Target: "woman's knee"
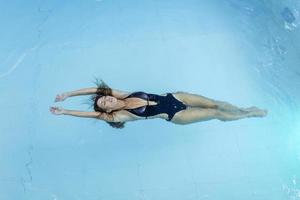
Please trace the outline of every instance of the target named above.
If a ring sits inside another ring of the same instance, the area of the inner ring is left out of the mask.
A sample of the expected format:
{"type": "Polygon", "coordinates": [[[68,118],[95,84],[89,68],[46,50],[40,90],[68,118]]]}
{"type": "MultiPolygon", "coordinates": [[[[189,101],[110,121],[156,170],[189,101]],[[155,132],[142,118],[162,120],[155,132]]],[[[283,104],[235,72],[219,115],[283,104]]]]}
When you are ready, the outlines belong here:
{"type": "Polygon", "coordinates": [[[222,121],[226,121],[227,120],[225,114],[225,113],[218,109],[206,109],[207,111],[206,110],[208,118],[213,119],[217,119],[222,121]]]}
{"type": "Polygon", "coordinates": [[[179,125],[187,125],[193,122],[182,122],[174,121],[170,121],[174,124],[179,125]]]}
{"type": "Polygon", "coordinates": [[[180,119],[174,119],[174,118],[169,122],[171,122],[178,125],[185,125],[191,123],[187,121],[188,120],[180,119]]]}
{"type": "Polygon", "coordinates": [[[217,117],[216,118],[221,121],[226,122],[227,121],[231,121],[232,120],[228,115],[228,114],[222,111],[218,111],[217,116],[216,114],[217,117]]]}

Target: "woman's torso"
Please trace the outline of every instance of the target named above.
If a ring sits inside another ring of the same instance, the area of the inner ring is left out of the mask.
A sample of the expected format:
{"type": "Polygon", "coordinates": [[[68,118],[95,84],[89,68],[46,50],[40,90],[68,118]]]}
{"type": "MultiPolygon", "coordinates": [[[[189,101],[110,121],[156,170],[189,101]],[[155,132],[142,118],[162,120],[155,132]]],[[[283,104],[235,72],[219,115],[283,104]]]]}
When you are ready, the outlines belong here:
{"type": "Polygon", "coordinates": [[[128,112],[134,116],[132,117],[143,118],[162,118],[167,120],[171,120],[174,115],[179,111],[186,108],[186,106],[181,102],[174,98],[171,93],[164,94],[162,95],[150,94],[143,92],[134,92],[124,99],[126,101],[127,105],[125,109],[128,112]]]}

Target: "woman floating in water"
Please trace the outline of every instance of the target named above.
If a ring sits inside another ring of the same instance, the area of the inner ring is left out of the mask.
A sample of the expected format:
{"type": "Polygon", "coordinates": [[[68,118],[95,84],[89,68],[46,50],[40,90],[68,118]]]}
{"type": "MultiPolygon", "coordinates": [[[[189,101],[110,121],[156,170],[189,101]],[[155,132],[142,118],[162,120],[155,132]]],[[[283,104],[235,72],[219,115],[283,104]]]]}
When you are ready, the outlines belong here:
{"type": "Polygon", "coordinates": [[[59,115],[64,114],[79,117],[84,117],[100,119],[105,121],[115,128],[123,128],[125,123],[124,122],[142,119],[159,118],[165,119],[176,124],[187,124],[214,119],[217,119],[223,121],[228,121],[251,117],[262,117],[266,116],[267,112],[256,107],[240,108],[232,105],[226,102],[210,99],[203,96],[184,92],[167,93],[161,95],[151,94],[143,92],[138,92],[130,93],[110,88],[103,81],[96,83],[97,87],[82,89],[70,92],[63,93],[56,96],[55,102],[62,101],[69,97],[81,95],[92,95],[91,100],[94,108],[94,112],[90,112],[70,110],[57,107],[51,107],[50,110],[53,114],[59,115]]]}

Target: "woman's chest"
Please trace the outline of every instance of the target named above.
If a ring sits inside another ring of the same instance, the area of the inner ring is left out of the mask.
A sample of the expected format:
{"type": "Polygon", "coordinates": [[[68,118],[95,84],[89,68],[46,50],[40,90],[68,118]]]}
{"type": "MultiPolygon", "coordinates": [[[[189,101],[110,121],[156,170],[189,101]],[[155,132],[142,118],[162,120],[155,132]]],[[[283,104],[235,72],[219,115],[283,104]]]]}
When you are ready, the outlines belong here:
{"type": "MultiPolygon", "coordinates": [[[[133,97],[134,98],[130,98],[126,99],[125,104],[126,104],[125,109],[133,109],[141,107],[147,106],[148,104],[147,100],[142,99],[133,97]]],[[[153,101],[149,101],[149,105],[157,105],[157,103],[153,101]]]]}

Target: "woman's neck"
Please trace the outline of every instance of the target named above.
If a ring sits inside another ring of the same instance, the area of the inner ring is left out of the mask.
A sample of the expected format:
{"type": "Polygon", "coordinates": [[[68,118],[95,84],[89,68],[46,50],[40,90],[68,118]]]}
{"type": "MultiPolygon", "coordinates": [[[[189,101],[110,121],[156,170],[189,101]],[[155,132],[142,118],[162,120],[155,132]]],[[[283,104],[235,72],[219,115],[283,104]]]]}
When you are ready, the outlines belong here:
{"type": "Polygon", "coordinates": [[[127,107],[127,104],[125,100],[119,99],[118,99],[116,107],[115,111],[116,110],[121,110],[127,107]]]}

